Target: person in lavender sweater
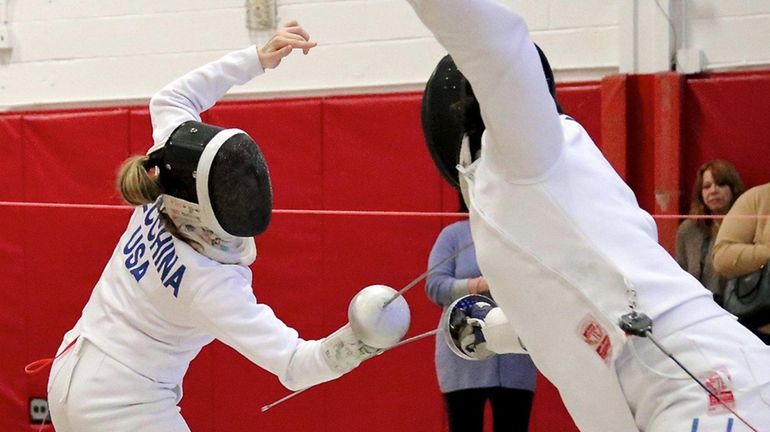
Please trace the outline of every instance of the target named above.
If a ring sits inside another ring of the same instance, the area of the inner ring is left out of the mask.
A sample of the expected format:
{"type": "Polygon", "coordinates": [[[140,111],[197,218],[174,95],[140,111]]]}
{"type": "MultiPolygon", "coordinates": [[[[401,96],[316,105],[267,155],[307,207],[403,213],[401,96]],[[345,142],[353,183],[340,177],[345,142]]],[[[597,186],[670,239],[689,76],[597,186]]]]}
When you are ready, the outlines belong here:
{"type": "MultiPolygon", "coordinates": [[[[483,430],[485,405],[488,400],[492,407],[494,431],[528,431],[529,417],[536,377],[536,369],[528,354],[504,354],[477,361],[466,360],[454,354],[446,342],[443,328],[439,324],[439,332],[436,336],[435,363],[439,386],[445,402],[450,432],[471,432],[483,430]]],[[[428,277],[425,289],[430,300],[444,309],[460,297],[470,294],[490,295],[488,286],[481,273],[477,263],[475,249],[471,246],[454,258],[438,266],[428,277]]],[[[440,233],[430,254],[429,269],[472,241],[469,220],[463,220],[447,226],[440,233]]]]}

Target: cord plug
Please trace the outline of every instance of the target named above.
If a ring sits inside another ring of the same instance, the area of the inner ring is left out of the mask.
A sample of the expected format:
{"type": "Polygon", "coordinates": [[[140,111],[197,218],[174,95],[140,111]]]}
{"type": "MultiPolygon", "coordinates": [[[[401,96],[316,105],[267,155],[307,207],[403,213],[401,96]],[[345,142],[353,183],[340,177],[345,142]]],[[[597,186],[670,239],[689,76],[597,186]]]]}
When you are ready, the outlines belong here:
{"type": "Polygon", "coordinates": [[[619,321],[619,325],[626,334],[645,337],[652,332],[653,321],[646,314],[633,311],[632,312],[622,315],[619,321]]]}

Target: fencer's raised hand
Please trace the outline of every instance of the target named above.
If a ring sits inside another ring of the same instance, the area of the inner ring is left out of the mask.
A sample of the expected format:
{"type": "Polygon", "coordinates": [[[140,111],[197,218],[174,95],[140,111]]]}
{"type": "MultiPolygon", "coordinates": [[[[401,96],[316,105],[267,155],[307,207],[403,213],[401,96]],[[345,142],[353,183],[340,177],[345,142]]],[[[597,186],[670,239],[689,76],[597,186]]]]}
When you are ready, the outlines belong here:
{"type": "Polygon", "coordinates": [[[277,67],[281,62],[283,58],[289,55],[295,49],[301,49],[305,55],[318,44],[314,41],[310,41],[310,35],[294,20],[288,22],[278,29],[268,42],[262,47],[257,49],[259,59],[261,64],[264,69],[269,69],[277,67]]]}
{"type": "Polygon", "coordinates": [[[322,341],[322,347],[325,360],[331,369],[339,373],[345,373],[356,367],[365,360],[397,344],[406,333],[410,323],[410,314],[408,306],[404,298],[400,296],[386,306],[383,305],[397,293],[393,288],[382,285],[372,285],[363,289],[351,300],[348,310],[349,323],[342,327],[322,341]]]}

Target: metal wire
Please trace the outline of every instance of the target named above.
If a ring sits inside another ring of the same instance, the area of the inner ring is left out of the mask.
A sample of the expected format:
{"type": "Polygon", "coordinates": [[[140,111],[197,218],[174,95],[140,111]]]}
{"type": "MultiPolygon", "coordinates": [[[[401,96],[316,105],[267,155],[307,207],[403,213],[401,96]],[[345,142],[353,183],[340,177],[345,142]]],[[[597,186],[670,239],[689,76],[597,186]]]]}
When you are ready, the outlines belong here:
{"type": "Polygon", "coordinates": [[[460,248],[453,254],[445,258],[438,263],[433,266],[419,276],[413,280],[403,288],[397,292],[394,296],[384,303],[383,308],[386,307],[396,299],[404,295],[407,291],[415,286],[424,279],[433,271],[438,267],[451,259],[455,258],[463,251],[473,245],[472,242],[465,245],[460,248]]]}
{"type": "MultiPolygon", "coordinates": [[[[436,329],[430,331],[422,333],[418,335],[405,339],[393,346],[377,354],[377,355],[381,355],[385,352],[389,351],[393,349],[413,342],[436,334],[438,330],[436,329]]],[[[302,389],[289,394],[269,404],[265,405],[261,407],[261,412],[265,412],[274,407],[306,391],[313,387],[307,387],[309,388],[302,389]]]]}
{"type": "Polygon", "coordinates": [[[749,422],[742,417],[734,410],[715,392],[707,386],[692,373],[659,343],[652,335],[652,331],[646,331],[645,335],[661,352],[672,360],[691,378],[701,387],[704,389],[740,421],[746,425],[750,429],[755,432],[760,432],[755,428],[749,422]]]}

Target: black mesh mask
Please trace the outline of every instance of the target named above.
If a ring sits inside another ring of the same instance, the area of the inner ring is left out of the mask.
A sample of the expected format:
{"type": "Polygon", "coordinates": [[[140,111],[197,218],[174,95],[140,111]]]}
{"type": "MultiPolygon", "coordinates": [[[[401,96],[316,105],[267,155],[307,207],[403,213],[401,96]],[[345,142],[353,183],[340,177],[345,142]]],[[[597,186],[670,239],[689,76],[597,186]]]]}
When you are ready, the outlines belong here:
{"type": "Polygon", "coordinates": [[[267,164],[257,144],[243,131],[236,129],[226,129],[194,121],[189,121],[180,125],[171,135],[162,149],[151,154],[151,164],[159,167],[159,179],[164,194],[197,205],[202,225],[221,236],[252,237],[265,231],[269,223],[272,210],[272,191],[267,164]]]}
{"type": "MultiPolygon", "coordinates": [[[[441,175],[453,186],[459,187],[459,180],[457,168],[463,139],[467,136],[471,157],[476,160],[481,148],[481,137],[485,127],[481,117],[480,108],[469,82],[458,69],[450,55],[446,55],[438,63],[427,83],[422,100],[421,114],[424,137],[431,156],[441,175]]],[[[556,98],[556,87],[553,72],[545,55],[539,47],[535,44],[540,58],[549,91],[552,96],[558,112],[563,112],[556,98]]]]}

